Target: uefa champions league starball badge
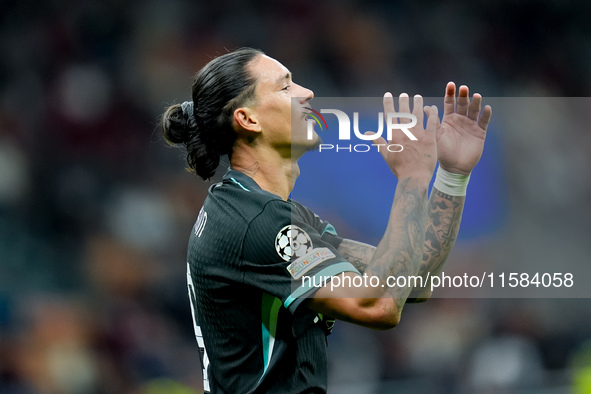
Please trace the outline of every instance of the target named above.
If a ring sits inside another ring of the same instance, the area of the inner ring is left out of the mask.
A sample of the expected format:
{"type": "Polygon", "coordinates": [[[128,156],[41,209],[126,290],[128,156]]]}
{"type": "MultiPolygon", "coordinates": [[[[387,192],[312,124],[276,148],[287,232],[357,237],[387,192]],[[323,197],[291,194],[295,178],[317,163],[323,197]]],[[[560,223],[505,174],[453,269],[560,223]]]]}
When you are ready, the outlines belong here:
{"type": "Polygon", "coordinates": [[[313,246],[310,236],[306,232],[296,225],[287,225],[279,231],[276,238],[275,247],[278,254],[284,261],[289,261],[293,258],[298,258],[303,256],[311,250],[312,250],[313,246]]]}

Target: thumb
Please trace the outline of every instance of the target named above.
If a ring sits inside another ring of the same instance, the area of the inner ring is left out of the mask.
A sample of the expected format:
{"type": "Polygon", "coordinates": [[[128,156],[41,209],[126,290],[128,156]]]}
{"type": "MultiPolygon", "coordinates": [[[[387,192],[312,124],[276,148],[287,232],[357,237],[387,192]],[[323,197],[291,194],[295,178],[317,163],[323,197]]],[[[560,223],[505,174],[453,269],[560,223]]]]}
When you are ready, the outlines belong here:
{"type": "MultiPolygon", "coordinates": [[[[377,145],[387,145],[387,141],[382,137],[381,136],[371,141],[372,145],[376,146],[377,145]]],[[[386,159],[387,155],[387,149],[379,149],[379,151],[383,158],[386,159]]],[[[371,131],[367,131],[363,134],[366,136],[369,136],[377,134],[377,133],[371,131]]]]}
{"type": "MultiPolygon", "coordinates": [[[[377,144],[387,144],[387,141],[381,136],[377,138],[373,140],[372,139],[372,144],[376,145],[377,144]]],[[[363,134],[366,136],[371,136],[377,134],[377,133],[371,131],[367,131],[363,134]]]]}
{"type": "Polygon", "coordinates": [[[426,128],[426,130],[435,134],[438,138],[441,131],[439,115],[438,114],[438,108],[435,106],[425,106],[424,111],[428,118],[426,128]]]}

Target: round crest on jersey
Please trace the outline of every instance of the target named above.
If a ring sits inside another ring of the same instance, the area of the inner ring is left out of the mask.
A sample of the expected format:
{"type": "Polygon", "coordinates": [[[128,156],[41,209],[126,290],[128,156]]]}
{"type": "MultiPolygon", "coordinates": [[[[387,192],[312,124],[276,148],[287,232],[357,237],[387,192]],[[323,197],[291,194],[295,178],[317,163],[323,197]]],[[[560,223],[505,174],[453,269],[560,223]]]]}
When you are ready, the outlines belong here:
{"type": "Polygon", "coordinates": [[[296,225],[287,225],[280,230],[276,237],[275,244],[276,251],[280,257],[286,261],[290,261],[292,257],[298,258],[303,256],[313,249],[311,238],[306,232],[296,225]]]}

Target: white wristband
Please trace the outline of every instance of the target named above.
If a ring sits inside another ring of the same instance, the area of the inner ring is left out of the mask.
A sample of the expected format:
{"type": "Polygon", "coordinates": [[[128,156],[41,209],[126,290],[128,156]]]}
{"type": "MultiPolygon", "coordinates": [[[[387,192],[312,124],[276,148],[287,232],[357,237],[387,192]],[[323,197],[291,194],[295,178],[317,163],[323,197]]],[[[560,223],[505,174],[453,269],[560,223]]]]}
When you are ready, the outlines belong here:
{"type": "Polygon", "coordinates": [[[434,187],[446,194],[453,196],[465,196],[466,194],[467,186],[471,175],[463,175],[459,174],[451,173],[443,169],[439,166],[436,174],[436,178],[434,182],[434,187]]]}

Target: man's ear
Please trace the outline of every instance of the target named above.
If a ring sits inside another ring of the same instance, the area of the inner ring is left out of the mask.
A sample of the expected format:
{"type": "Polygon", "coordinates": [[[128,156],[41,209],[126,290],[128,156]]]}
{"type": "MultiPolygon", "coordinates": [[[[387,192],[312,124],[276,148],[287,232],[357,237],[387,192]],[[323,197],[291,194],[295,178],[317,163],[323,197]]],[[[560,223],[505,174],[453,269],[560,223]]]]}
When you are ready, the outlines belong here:
{"type": "Polygon", "coordinates": [[[241,129],[253,132],[261,132],[261,126],[258,120],[257,115],[255,111],[248,107],[240,107],[235,110],[233,116],[233,121],[238,128],[241,129]]]}

